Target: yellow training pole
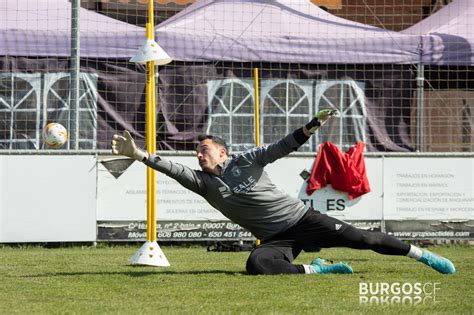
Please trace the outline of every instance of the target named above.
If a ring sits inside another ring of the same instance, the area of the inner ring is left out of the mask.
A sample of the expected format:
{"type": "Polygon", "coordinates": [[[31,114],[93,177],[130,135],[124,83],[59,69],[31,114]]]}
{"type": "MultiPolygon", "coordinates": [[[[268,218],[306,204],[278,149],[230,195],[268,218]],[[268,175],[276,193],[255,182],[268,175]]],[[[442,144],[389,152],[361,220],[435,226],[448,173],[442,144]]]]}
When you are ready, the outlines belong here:
{"type": "MultiPolygon", "coordinates": [[[[147,61],[146,65],[146,143],[148,152],[152,153],[156,153],[156,121],[155,98],[155,75],[154,73],[155,61],[147,61]]],[[[156,240],[156,174],[154,170],[150,168],[147,168],[147,237],[148,241],[152,242],[156,240]]],[[[153,0],[148,0],[148,22],[146,25],[146,38],[154,41],[154,15],[153,0]]]]}
{"type": "MultiPolygon", "coordinates": [[[[254,68],[254,104],[255,126],[255,141],[256,147],[260,146],[260,136],[259,132],[260,128],[259,117],[259,70],[258,68],[254,68]]],[[[256,246],[260,245],[260,241],[258,238],[256,241],[256,246]]]]}
{"type": "MultiPolygon", "coordinates": [[[[154,17],[153,0],[148,0],[148,20],[146,24],[146,42],[139,48],[137,54],[129,60],[138,63],[146,63],[146,146],[149,153],[156,154],[156,119],[155,74],[155,65],[165,64],[171,62],[171,58],[166,53],[154,40],[154,17]]],[[[147,185],[147,240],[143,245],[129,261],[133,264],[160,266],[166,267],[170,265],[163,252],[156,241],[157,236],[156,219],[156,172],[151,168],[147,168],[147,177],[146,181],[147,185]]]]}
{"type": "Polygon", "coordinates": [[[255,124],[255,143],[257,147],[260,146],[260,136],[259,132],[260,128],[259,117],[259,72],[258,74],[259,69],[258,68],[254,68],[254,104],[255,124]]]}

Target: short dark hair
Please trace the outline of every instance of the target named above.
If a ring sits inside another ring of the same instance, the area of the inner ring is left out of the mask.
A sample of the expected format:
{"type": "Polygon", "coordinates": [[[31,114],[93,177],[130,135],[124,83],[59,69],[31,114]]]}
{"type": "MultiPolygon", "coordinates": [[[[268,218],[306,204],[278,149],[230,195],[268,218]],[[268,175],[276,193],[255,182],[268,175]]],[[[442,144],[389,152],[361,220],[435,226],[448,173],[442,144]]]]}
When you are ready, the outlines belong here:
{"type": "Polygon", "coordinates": [[[225,141],[221,138],[217,136],[205,134],[202,134],[198,136],[198,141],[200,142],[204,140],[209,139],[214,143],[224,148],[227,155],[229,154],[229,150],[227,145],[225,141]]]}

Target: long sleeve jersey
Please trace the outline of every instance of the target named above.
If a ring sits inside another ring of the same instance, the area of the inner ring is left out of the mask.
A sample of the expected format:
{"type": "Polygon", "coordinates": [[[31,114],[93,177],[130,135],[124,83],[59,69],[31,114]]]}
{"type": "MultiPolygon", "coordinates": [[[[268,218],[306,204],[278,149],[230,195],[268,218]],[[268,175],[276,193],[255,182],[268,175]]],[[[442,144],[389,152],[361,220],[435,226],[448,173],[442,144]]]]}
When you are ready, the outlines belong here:
{"type": "Polygon", "coordinates": [[[264,170],[265,165],[285,156],[302,145],[295,138],[294,134],[290,134],[273,144],[252,149],[239,154],[232,155],[221,165],[220,176],[198,170],[194,170],[184,165],[170,161],[156,155],[151,155],[144,163],[148,166],[169,176],[177,181],[186,188],[198,194],[208,201],[208,203],[229,219],[252,232],[257,238],[265,240],[287,229],[298,222],[307,210],[307,206],[300,200],[277,189],[264,170]]]}

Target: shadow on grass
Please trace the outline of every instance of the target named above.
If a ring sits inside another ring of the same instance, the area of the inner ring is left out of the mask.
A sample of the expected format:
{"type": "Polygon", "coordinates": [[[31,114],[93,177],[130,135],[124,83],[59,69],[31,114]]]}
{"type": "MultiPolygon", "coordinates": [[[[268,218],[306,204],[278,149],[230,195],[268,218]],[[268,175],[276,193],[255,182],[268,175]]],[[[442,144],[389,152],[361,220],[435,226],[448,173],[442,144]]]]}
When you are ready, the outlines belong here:
{"type": "MultiPolygon", "coordinates": [[[[101,272],[60,272],[54,273],[54,272],[38,274],[19,276],[19,278],[32,278],[63,277],[88,276],[93,276],[95,275],[100,276],[123,275],[131,277],[142,277],[162,275],[204,275],[208,274],[213,275],[218,275],[218,274],[234,276],[242,276],[256,277],[253,275],[251,275],[244,271],[240,272],[235,272],[220,270],[206,270],[204,271],[132,271],[112,272],[114,271],[108,272],[107,271],[101,272]]],[[[363,277],[368,274],[370,274],[370,270],[360,270],[354,272],[352,276],[361,276],[363,277]]],[[[352,275],[345,275],[341,274],[336,276],[350,276],[352,275]]],[[[278,276],[276,275],[267,275],[270,276],[278,276]]],[[[392,273],[389,270],[388,273],[392,273]]],[[[386,273],[388,271],[383,271],[386,273]]],[[[321,275],[324,277],[325,275],[321,275]]]]}
{"type": "Polygon", "coordinates": [[[161,275],[194,275],[215,274],[238,275],[250,275],[245,272],[235,272],[220,270],[206,270],[204,271],[138,271],[106,272],[108,271],[100,272],[60,272],[54,273],[54,272],[21,276],[19,278],[37,278],[46,277],[69,276],[87,276],[96,275],[100,276],[109,275],[124,275],[132,277],[141,277],[161,275]]]}

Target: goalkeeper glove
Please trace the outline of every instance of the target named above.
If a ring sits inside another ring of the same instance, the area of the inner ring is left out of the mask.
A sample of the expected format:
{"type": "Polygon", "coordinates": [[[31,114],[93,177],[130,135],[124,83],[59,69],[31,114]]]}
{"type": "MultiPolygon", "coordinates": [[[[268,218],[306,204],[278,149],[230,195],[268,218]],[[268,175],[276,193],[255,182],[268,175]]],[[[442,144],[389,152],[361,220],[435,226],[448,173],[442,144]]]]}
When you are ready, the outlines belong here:
{"type": "Polygon", "coordinates": [[[112,143],[112,153],[115,155],[123,155],[129,157],[138,161],[144,161],[148,156],[147,152],[141,151],[143,150],[138,149],[132,137],[129,132],[125,130],[122,136],[117,134],[113,136],[112,143]]]}
{"type": "Polygon", "coordinates": [[[318,112],[312,120],[305,125],[306,129],[312,134],[313,134],[324,124],[332,117],[337,115],[338,111],[337,110],[329,109],[323,109],[318,112]]]}

